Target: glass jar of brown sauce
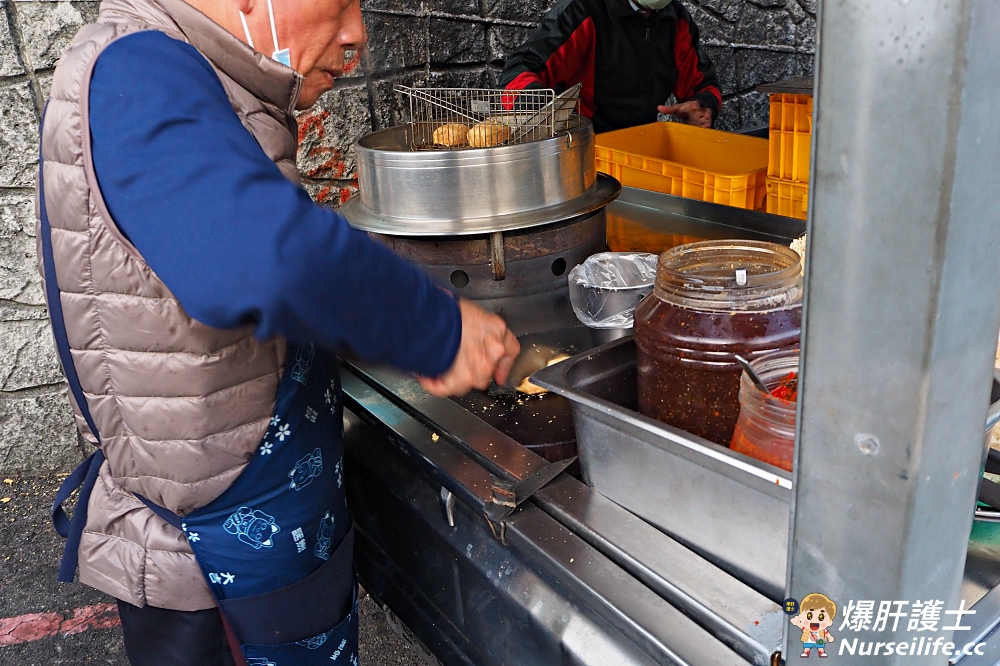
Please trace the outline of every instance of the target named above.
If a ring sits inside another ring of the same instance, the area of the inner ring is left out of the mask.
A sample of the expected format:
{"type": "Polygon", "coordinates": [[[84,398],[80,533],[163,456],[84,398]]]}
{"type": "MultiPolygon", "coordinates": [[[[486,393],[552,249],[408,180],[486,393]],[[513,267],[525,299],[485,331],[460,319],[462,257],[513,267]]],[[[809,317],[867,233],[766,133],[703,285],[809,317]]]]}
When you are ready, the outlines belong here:
{"type": "Polygon", "coordinates": [[[636,307],[634,333],[637,348],[638,398],[640,413],[724,446],[730,445],[740,408],[739,395],[741,368],[734,355],[749,359],[781,349],[798,347],[801,323],[802,280],[799,254],[787,247],[769,242],[728,240],[698,242],[672,248],[660,255],[655,290],[636,307]]]}

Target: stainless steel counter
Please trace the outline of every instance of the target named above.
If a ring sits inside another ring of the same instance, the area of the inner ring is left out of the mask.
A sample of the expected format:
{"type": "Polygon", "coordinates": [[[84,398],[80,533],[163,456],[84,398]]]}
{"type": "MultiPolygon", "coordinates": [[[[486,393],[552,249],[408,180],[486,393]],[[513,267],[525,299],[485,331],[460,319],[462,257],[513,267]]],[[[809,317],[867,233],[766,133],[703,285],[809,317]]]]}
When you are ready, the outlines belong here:
{"type": "MultiPolygon", "coordinates": [[[[538,485],[560,470],[456,402],[427,395],[413,379],[401,373],[356,362],[343,363],[349,499],[358,530],[357,565],[366,588],[386,603],[445,664],[546,664],[767,664],[780,643],[787,620],[775,601],[565,473],[539,489],[538,485]]],[[[799,235],[802,222],[626,189],[608,214],[629,215],[665,230],[683,228],[736,237],[785,239],[799,235]]],[[[980,631],[989,645],[1000,645],[995,619],[1000,617],[1000,591],[987,594],[1000,576],[1000,535],[984,532],[971,545],[963,591],[980,604],[980,631]]],[[[542,331],[555,309],[538,304],[537,295],[527,311],[515,302],[491,304],[518,321],[518,333],[542,331]]],[[[1000,652],[992,652],[990,659],[966,657],[969,664],[997,664],[1000,652]]],[[[565,318],[553,317],[552,329],[565,326],[565,318]]],[[[566,297],[558,291],[548,296],[554,302],[566,297]]]]}
{"type": "MultiPolygon", "coordinates": [[[[348,490],[358,529],[358,568],[367,590],[386,603],[446,664],[709,664],[766,663],[781,634],[780,607],[566,474],[527,500],[505,519],[502,535],[496,535],[485,515],[493,501],[494,478],[501,469],[524,474],[545,463],[525,449],[497,454],[492,474],[438,423],[422,422],[379,389],[365,367],[345,366],[343,377],[346,407],[348,490]]],[[[483,425],[478,445],[504,441],[503,434],[483,425]]],[[[427,397],[423,406],[448,410],[450,401],[427,397]]],[[[410,393],[409,380],[401,376],[396,395],[410,393]]]]}

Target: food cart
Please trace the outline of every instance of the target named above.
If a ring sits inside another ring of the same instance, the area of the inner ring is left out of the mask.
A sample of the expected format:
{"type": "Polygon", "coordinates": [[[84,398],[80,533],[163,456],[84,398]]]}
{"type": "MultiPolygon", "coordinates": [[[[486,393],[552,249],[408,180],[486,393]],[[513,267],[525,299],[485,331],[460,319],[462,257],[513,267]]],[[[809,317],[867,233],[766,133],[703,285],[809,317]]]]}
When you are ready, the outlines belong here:
{"type": "Polygon", "coordinates": [[[855,654],[857,642],[916,643],[918,631],[906,629],[912,604],[937,599],[967,628],[933,634],[974,650],[954,656],[927,652],[926,663],[1000,664],[1000,544],[989,529],[990,512],[974,513],[985,453],[983,431],[1000,417],[1000,390],[989,391],[1000,308],[1000,248],[997,110],[1000,91],[992,82],[1000,55],[1000,5],[983,0],[874,3],[849,0],[820,6],[801,390],[794,473],[740,460],[701,442],[677,437],[668,447],[642,418],[627,417],[628,340],[609,341],[577,324],[564,287],[566,270],[603,247],[605,225],[612,218],[683,237],[773,240],[786,244],[806,230],[807,222],[628,188],[586,170],[587,128],[489,152],[504,159],[479,159],[472,153],[406,152],[412,138],[399,129],[360,140],[359,165],[362,194],[344,213],[447,284],[504,316],[524,345],[542,342],[582,355],[542,372],[568,391],[529,400],[477,392],[461,399],[435,398],[402,373],[348,359],[342,363],[349,495],[357,527],[357,566],[363,582],[444,664],[770,664],[797,659],[800,637],[788,620],[786,602],[820,591],[840,604],[830,658],[900,663],[910,654],[855,654]],[[565,452],[583,435],[595,441],[626,440],[603,464],[600,482],[593,466],[584,476],[565,452]],[[864,600],[906,611],[904,622],[857,631],[840,620],[864,600]],[[414,233],[414,215],[437,206],[448,225],[414,233]],[[409,187],[420,187],[423,208],[407,212],[409,187]],[[576,180],[563,167],[584,164],[576,180]],[[504,185],[472,191],[482,181],[504,185]]]}

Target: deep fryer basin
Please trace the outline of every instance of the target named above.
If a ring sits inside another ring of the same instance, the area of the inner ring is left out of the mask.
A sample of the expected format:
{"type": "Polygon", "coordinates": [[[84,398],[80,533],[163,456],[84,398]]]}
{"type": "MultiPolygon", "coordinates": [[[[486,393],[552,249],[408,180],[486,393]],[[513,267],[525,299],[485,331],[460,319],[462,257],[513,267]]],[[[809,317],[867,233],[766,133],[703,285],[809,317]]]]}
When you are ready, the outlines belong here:
{"type": "MultiPolygon", "coordinates": [[[[792,485],[792,474],[637,413],[635,340],[628,336],[534,373],[531,381],[571,400],[578,450],[584,480],[589,486],[652,524],[779,603],[783,600],[792,485]]],[[[1000,384],[994,379],[987,430],[1000,418],[1000,384]]]]}

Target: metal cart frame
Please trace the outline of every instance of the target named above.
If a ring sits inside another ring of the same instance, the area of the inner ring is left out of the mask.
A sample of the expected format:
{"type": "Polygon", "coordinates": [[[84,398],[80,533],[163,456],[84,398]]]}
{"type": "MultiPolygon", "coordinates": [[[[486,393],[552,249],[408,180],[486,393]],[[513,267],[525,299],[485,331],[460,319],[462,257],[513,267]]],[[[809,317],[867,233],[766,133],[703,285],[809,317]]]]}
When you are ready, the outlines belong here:
{"type": "MultiPolygon", "coordinates": [[[[1000,185],[996,166],[1000,137],[993,113],[1000,103],[1000,88],[991,84],[1000,65],[999,4],[987,0],[886,2],[843,1],[820,4],[803,351],[803,384],[800,399],[788,590],[795,599],[816,591],[840,600],[942,600],[949,609],[957,607],[984,450],[981,431],[1000,316],[1000,223],[1000,185]]],[[[992,655],[968,660],[991,664],[1000,659],[995,635],[992,655]]],[[[880,640],[910,639],[905,625],[880,640]]],[[[910,656],[870,657],[877,663],[902,663],[910,656]]],[[[941,655],[925,657],[929,663],[946,663],[941,655]]]]}

